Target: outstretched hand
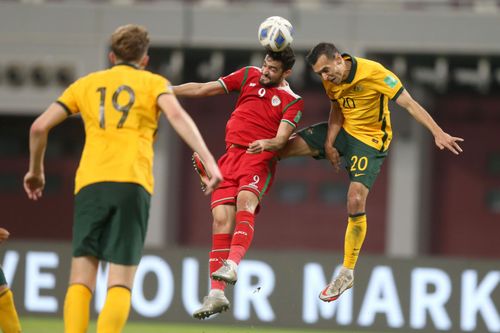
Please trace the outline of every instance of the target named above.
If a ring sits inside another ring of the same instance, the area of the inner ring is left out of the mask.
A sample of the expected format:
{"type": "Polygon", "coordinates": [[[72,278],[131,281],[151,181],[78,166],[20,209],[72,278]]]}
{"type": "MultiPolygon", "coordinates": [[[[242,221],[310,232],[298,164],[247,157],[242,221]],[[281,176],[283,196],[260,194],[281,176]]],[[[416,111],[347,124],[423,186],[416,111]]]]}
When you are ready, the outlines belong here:
{"type": "Polygon", "coordinates": [[[44,174],[36,174],[29,171],[24,178],[24,188],[27,195],[29,199],[36,201],[42,197],[43,190],[45,185],[45,179],[44,174]]]}
{"type": "Polygon", "coordinates": [[[268,140],[264,139],[259,139],[261,140],[256,140],[249,144],[248,148],[247,149],[247,153],[253,154],[257,154],[263,152],[265,149],[266,151],[267,146],[266,144],[268,140]]]}
{"type": "Polygon", "coordinates": [[[223,180],[222,174],[221,173],[216,163],[211,163],[213,164],[207,165],[208,173],[211,177],[202,177],[202,180],[206,186],[205,191],[204,189],[204,194],[207,195],[214,191],[223,180]]]}
{"type": "Polygon", "coordinates": [[[435,136],[435,143],[437,147],[441,150],[445,149],[445,148],[449,150],[453,153],[457,155],[464,151],[462,149],[459,145],[458,142],[463,142],[464,140],[463,138],[455,137],[453,137],[447,133],[443,132],[435,136]]]}

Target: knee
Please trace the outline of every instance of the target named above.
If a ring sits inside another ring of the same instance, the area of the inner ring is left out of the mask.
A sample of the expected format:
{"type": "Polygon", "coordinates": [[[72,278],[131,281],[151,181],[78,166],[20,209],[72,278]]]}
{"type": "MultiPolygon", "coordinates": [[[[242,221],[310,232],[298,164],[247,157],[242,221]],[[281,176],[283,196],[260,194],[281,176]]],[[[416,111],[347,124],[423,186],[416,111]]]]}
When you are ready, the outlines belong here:
{"type": "Polygon", "coordinates": [[[227,213],[223,211],[221,212],[214,212],[213,215],[213,229],[214,233],[218,233],[226,231],[231,226],[231,222],[227,213]]]}
{"type": "Polygon", "coordinates": [[[359,191],[350,191],[348,195],[348,211],[350,214],[354,214],[362,212],[365,210],[365,205],[366,197],[359,191]]]}
{"type": "Polygon", "coordinates": [[[259,204],[259,200],[257,196],[253,193],[248,191],[243,191],[238,195],[237,202],[237,211],[247,211],[254,214],[256,209],[259,204]]]}

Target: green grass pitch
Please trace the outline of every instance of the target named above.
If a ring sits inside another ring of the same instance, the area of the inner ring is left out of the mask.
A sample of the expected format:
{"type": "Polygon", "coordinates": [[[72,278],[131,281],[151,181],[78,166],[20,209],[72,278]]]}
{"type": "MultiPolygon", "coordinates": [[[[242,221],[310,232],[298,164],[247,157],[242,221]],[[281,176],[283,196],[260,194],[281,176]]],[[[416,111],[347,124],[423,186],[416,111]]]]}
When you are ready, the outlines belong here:
{"type": "MultiPolygon", "coordinates": [[[[210,333],[314,333],[347,333],[347,331],[329,330],[307,329],[273,328],[268,327],[240,326],[228,326],[204,325],[203,322],[190,324],[167,324],[161,323],[135,322],[129,321],[126,326],[123,333],[210,333]]],[[[21,318],[23,333],[63,333],[63,323],[61,319],[35,317],[21,318]]],[[[95,332],[95,320],[90,325],[88,331],[90,333],[95,332]]],[[[357,333],[355,332],[349,331],[349,333],[357,333]]]]}

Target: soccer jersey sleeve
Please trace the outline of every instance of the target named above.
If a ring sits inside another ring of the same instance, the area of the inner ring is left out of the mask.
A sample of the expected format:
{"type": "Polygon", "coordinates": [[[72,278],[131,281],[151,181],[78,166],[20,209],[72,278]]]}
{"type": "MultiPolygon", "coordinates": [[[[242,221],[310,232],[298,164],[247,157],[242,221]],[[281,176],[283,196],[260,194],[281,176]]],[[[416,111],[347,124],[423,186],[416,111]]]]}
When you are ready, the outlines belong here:
{"type": "Polygon", "coordinates": [[[239,91],[244,84],[248,77],[249,72],[251,67],[244,67],[224,77],[219,78],[218,81],[223,87],[227,93],[231,91],[239,91]]]}
{"type": "Polygon", "coordinates": [[[80,81],[78,80],[69,86],[56,101],[59,104],[64,108],[69,115],[74,114],[79,112],[76,95],[77,88],[80,81]]]}
{"type": "Polygon", "coordinates": [[[154,79],[152,83],[152,87],[151,88],[153,96],[157,98],[161,95],[164,94],[173,94],[173,90],[171,84],[169,80],[159,75],[154,75],[154,79]]]}
{"type": "Polygon", "coordinates": [[[301,98],[297,98],[286,105],[283,110],[283,115],[282,122],[286,122],[295,128],[296,128],[302,116],[302,112],[304,104],[302,99],[301,98]]]}
{"type": "Polygon", "coordinates": [[[379,69],[373,73],[374,89],[387,96],[393,100],[397,98],[401,93],[404,89],[400,80],[395,74],[385,68],[381,64],[379,69]]]}

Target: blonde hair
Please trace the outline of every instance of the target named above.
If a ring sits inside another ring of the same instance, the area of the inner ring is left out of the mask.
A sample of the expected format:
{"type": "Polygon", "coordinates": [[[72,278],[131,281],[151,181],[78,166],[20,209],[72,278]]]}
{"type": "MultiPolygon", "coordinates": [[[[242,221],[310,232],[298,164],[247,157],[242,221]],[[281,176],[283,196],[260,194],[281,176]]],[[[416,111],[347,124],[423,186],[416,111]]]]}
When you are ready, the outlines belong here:
{"type": "Polygon", "coordinates": [[[150,42],[147,29],[141,25],[128,24],[117,28],[113,33],[111,37],[111,48],[116,57],[123,61],[130,62],[139,62],[147,52],[150,42]]]}

